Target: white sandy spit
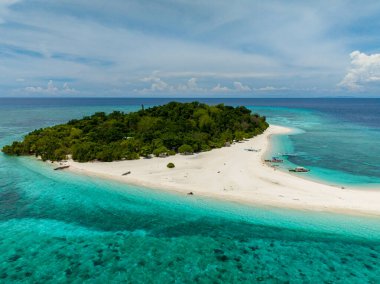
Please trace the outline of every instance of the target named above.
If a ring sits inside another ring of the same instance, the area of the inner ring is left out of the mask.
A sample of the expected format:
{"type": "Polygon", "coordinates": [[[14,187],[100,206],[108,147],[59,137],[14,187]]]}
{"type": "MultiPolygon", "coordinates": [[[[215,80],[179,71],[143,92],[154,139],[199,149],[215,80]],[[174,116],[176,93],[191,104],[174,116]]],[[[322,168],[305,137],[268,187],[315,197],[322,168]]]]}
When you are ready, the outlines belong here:
{"type": "Polygon", "coordinates": [[[186,194],[193,191],[194,196],[204,196],[256,205],[279,207],[306,210],[326,211],[353,214],[380,215],[380,191],[372,190],[336,187],[316,182],[302,178],[302,173],[292,174],[280,171],[270,167],[262,161],[268,148],[271,135],[290,133],[291,129],[272,125],[263,134],[242,143],[236,143],[228,147],[223,148],[188,156],[180,155],[171,156],[166,158],[158,158],[111,162],[97,162],[79,163],[69,160],[70,170],[80,173],[118,180],[127,183],[152,188],[152,190],[168,190],[186,194]],[[175,168],[171,169],[166,167],[169,162],[175,163],[175,168]],[[261,149],[260,152],[245,151],[249,148],[261,149]],[[124,176],[121,175],[129,171],[132,173],[124,176]]]}

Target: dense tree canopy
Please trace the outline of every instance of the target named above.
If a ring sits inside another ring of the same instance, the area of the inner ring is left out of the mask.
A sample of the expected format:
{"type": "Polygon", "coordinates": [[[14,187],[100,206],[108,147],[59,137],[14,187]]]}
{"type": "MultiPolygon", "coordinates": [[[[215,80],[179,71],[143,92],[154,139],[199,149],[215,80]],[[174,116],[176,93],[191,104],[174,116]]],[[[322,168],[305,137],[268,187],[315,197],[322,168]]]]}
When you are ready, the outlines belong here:
{"type": "Polygon", "coordinates": [[[11,155],[33,155],[40,156],[44,160],[50,160],[54,161],[66,159],[71,154],[73,159],[82,162],[94,160],[107,161],[126,159],[137,159],[141,156],[148,157],[152,154],[157,156],[174,154],[180,152],[184,153],[206,151],[224,146],[228,142],[250,138],[263,132],[268,126],[264,118],[252,113],[247,108],[226,106],[222,104],[211,106],[197,102],[185,103],[172,102],[164,105],[126,114],[118,111],[107,114],[100,112],[84,118],[72,120],[65,124],[36,130],[26,135],[22,142],[17,141],[1,149],[5,153],[11,155]]]}

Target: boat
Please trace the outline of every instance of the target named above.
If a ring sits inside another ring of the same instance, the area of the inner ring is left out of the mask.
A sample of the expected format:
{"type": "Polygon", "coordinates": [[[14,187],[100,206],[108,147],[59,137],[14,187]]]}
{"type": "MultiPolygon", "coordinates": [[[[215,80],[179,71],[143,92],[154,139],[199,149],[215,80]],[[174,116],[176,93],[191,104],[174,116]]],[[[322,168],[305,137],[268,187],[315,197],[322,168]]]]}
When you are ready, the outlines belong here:
{"type": "Polygon", "coordinates": [[[293,169],[289,169],[290,172],[309,172],[310,170],[303,167],[297,167],[293,169]]]}
{"type": "Polygon", "coordinates": [[[283,160],[276,157],[272,157],[272,158],[270,161],[269,159],[265,160],[265,162],[278,163],[282,163],[283,161],[283,160]]]}
{"type": "Polygon", "coordinates": [[[247,151],[254,152],[259,152],[262,150],[260,149],[247,148],[248,149],[244,149],[247,151]]]}
{"type": "Polygon", "coordinates": [[[53,169],[55,170],[61,170],[71,167],[68,165],[63,165],[65,166],[60,166],[56,168],[53,169]]]}

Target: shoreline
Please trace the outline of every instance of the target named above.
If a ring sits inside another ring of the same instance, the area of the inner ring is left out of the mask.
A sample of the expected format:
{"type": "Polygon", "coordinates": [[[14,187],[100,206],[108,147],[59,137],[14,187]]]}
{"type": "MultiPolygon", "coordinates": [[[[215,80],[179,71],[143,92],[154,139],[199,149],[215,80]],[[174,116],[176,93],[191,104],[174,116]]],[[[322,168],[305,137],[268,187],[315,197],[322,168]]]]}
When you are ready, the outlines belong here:
{"type": "Polygon", "coordinates": [[[275,125],[271,125],[264,133],[241,143],[235,143],[231,146],[187,156],[177,154],[166,158],[157,158],[108,162],[96,162],[80,163],[70,160],[68,170],[75,173],[109,179],[154,190],[187,194],[192,191],[194,195],[220,200],[241,203],[247,205],[311,211],[327,212],[351,215],[380,216],[380,191],[374,191],[363,189],[347,187],[343,189],[338,186],[324,184],[304,177],[291,174],[271,167],[264,162],[265,157],[270,151],[270,140],[273,135],[286,135],[291,133],[293,129],[275,125]],[[248,148],[262,149],[260,152],[251,152],[244,150],[248,148]],[[176,167],[172,170],[165,166],[172,161],[176,167]],[[127,175],[122,177],[122,173],[132,171],[127,175]]]}
{"type": "MultiPolygon", "coordinates": [[[[290,172],[282,166],[276,168],[280,171],[293,176],[293,177],[298,178],[304,179],[308,181],[315,182],[320,184],[338,188],[340,189],[345,188],[358,190],[363,191],[371,191],[376,190],[374,191],[380,190],[380,184],[354,184],[356,185],[340,183],[340,184],[321,179],[314,176],[311,176],[307,174],[297,173],[290,172]]],[[[263,153],[262,160],[264,162],[265,158],[269,158],[273,156],[278,156],[276,155],[280,153],[276,153],[273,150],[273,145],[270,141],[273,135],[297,135],[304,132],[297,128],[283,127],[288,129],[288,133],[278,134],[272,134],[268,136],[269,144],[266,151],[263,153]]],[[[265,163],[267,167],[272,167],[267,163],[265,163]]],[[[298,165],[293,165],[294,167],[298,165]]]]}

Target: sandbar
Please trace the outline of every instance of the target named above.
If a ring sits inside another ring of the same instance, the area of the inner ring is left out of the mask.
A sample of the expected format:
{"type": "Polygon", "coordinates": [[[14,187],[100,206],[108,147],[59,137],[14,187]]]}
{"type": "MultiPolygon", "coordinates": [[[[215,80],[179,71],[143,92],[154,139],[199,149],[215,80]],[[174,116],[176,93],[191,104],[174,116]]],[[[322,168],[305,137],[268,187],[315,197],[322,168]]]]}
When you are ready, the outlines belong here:
{"type": "Polygon", "coordinates": [[[360,188],[338,187],[302,178],[302,173],[296,174],[291,174],[269,166],[264,160],[266,153],[270,146],[270,140],[273,135],[289,135],[293,129],[275,125],[271,125],[263,134],[239,143],[235,143],[230,146],[191,155],[177,155],[164,158],[155,157],[150,159],[129,160],[110,162],[95,162],[79,163],[71,160],[67,161],[70,166],[69,170],[78,173],[97,176],[103,178],[108,178],[134,185],[146,187],[157,190],[173,191],[185,195],[192,192],[190,199],[197,195],[247,204],[295,209],[343,213],[355,215],[365,215],[380,216],[380,190],[371,190],[360,188]],[[170,169],[166,167],[169,162],[175,163],[175,168],[170,169]],[[262,149],[258,152],[245,150],[247,149],[262,149]]]}

